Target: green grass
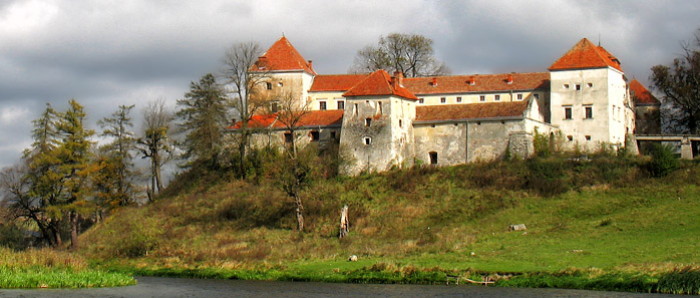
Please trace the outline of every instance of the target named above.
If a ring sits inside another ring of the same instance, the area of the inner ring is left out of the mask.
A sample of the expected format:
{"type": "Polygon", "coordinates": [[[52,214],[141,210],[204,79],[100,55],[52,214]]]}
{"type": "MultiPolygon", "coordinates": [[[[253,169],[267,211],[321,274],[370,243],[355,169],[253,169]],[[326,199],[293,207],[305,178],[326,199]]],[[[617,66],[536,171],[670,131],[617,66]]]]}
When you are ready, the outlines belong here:
{"type": "Polygon", "coordinates": [[[316,181],[303,193],[308,231],[301,234],[294,230],[293,202],[275,187],[274,180],[217,182],[213,184],[202,183],[143,208],[124,209],[83,235],[83,243],[91,243],[81,251],[101,267],[133,274],[219,278],[389,283],[444,283],[447,274],[475,279],[490,276],[503,286],[553,287],[675,293],[695,293],[700,246],[693,238],[700,233],[700,221],[694,220],[700,210],[700,165],[685,162],[680,169],[663,178],[652,178],[646,170],[646,160],[593,156],[591,161],[576,161],[555,157],[539,160],[476,164],[444,168],[422,168],[361,176],[316,181]],[[336,239],[339,211],[344,203],[350,206],[351,236],[342,240],[336,239]],[[508,225],[527,224],[527,231],[509,232],[508,225]],[[347,257],[353,254],[360,256],[359,262],[346,262],[347,257]],[[557,171],[555,176],[544,172],[557,171]]]}
{"type": "Polygon", "coordinates": [[[86,262],[72,254],[48,249],[23,251],[17,252],[7,248],[0,247],[0,288],[73,288],[96,287],[107,287],[131,285],[137,283],[130,275],[102,270],[89,269],[86,262]]]}

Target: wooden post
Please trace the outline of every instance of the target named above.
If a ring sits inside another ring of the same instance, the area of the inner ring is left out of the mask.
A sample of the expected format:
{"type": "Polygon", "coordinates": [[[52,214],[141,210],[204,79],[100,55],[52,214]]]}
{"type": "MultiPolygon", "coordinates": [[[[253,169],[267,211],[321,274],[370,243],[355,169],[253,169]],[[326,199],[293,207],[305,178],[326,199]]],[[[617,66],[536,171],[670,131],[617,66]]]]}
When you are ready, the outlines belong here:
{"type": "Polygon", "coordinates": [[[349,226],[348,215],[347,216],[348,210],[348,206],[346,205],[345,204],[341,210],[340,229],[339,234],[339,238],[343,238],[348,235],[349,230],[349,226]]]}

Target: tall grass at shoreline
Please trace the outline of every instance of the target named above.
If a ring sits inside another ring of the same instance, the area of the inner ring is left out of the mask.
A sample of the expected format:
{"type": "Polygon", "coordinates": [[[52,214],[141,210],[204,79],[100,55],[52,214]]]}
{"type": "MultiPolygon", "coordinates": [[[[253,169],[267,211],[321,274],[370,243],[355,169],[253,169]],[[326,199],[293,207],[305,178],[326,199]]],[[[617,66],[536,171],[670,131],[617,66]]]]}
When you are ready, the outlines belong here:
{"type": "Polygon", "coordinates": [[[100,270],[89,269],[86,261],[72,254],[50,249],[41,249],[21,251],[14,251],[8,248],[0,247],[0,288],[71,288],[94,287],[109,287],[135,284],[133,277],[122,273],[113,273],[100,270]]]}

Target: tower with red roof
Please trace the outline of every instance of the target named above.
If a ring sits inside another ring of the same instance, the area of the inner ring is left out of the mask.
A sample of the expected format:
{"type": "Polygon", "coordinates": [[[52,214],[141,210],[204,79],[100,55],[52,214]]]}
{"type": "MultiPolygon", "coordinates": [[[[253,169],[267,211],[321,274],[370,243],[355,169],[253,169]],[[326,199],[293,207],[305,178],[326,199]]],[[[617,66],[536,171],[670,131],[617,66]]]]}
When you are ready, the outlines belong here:
{"type": "Polygon", "coordinates": [[[596,45],[584,38],[575,45],[549,67],[550,75],[550,100],[551,124],[557,126],[564,136],[564,145],[568,148],[577,148],[587,151],[598,150],[602,144],[610,145],[619,147],[624,146],[627,134],[634,133],[634,116],[633,103],[630,99],[626,79],[619,60],[602,47],[596,45]]]}
{"type": "Polygon", "coordinates": [[[343,94],[346,102],[340,141],[340,151],[355,162],[342,169],[347,174],[353,175],[365,171],[378,172],[388,170],[393,167],[412,166],[414,157],[413,134],[413,122],[415,118],[417,97],[403,86],[403,75],[399,72],[391,76],[384,70],[377,70],[343,94]]]}

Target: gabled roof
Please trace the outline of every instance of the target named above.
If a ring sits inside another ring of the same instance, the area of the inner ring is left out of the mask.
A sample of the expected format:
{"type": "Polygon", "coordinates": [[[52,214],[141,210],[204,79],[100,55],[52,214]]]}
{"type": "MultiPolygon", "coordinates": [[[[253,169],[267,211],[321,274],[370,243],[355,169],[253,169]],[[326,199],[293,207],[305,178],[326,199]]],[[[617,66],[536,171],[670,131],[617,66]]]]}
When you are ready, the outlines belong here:
{"type": "Polygon", "coordinates": [[[366,96],[397,96],[413,100],[419,100],[416,96],[398,83],[395,83],[394,80],[400,80],[397,78],[393,78],[384,70],[376,70],[356,85],[342,95],[343,97],[366,96]]]}
{"type": "Polygon", "coordinates": [[[635,104],[640,105],[660,105],[659,100],[654,97],[648,90],[647,88],[643,86],[640,82],[635,79],[630,82],[629,86],[633,97],[635,104]]]}
{"type": "Polygon", "coordinates": [[[313,83],[309,91],[311,92],[328,91],[347,91],[368,76],[368,74],[341,74],[337,75],[318,75],[314,77],[313,83]]]}
{"type": "Polygon", "coordinates": [[[250,71],[278,71],[301,70],[311,74],[316,74],[312,67],[310,61],[305,60],[301,54],[293,47],[286,37],[283,36],[278,40],[261,56],[258,59],[253,66],[251,66],[250,71]]]}
{"type": "MultiPolygon", "coordinates": [[[[310,111],[305,114],[296,125],[296,127],[304,127],[325,126],[340,125],[342,124],[343,110],[325,110],[321,111],[310,111]]],[[[262,128],[282,129],[286,128],[285,124],[278,120],[278,113],[273,114],[259,115],[254,115],[248,123],[248,127],[261,129],[262,128]]],[[[242,120],[229,127],[229,129],[235,130],[242,128],[242,120]]]]}
{"type": "Polygon", "coordinates": [[[518,102],[486,103],[464,104],[441,105],[427,106],[420,106],[416,107],[416,122],[424,122],[453,120],[472,119],[507,118],[523,117],[528,105],[528,101],[520,101],[518,102]]]}
{"type": "Polygon", "coordinates": [[[503,74],[473,75],[444,76],[432,77],[407,78],[403,80],[404,86],[413,93],[418,95],[429,94],[444,94],[455,93],[523,90],[545,89],[549,88],[550,73],[546,72],[539,73],[521,73],[503,74]]]}
{"type": "Polygon", "coordinates": [[[619,60],[602,47],[595,45],[587,39],[583,38],[566,53],[550,66],[549,70],[558,70],[579,69],[596,68],[611,67],[623,72],[619,60]]]}

